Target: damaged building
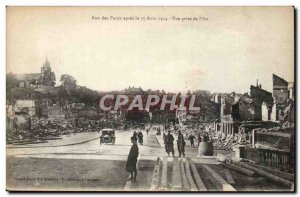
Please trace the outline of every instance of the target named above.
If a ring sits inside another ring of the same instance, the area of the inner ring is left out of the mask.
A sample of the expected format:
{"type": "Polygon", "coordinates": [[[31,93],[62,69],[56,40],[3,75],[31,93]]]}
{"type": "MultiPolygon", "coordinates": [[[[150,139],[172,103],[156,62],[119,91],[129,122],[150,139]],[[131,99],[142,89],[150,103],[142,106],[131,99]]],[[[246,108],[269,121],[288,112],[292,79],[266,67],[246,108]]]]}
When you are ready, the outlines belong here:
{"type": "Polygon", "coordinates": [[[274,121],[286,122],[287,121],[293,123],[294,123],[294,115],[295,111],[294,102],[294,96],[295,92],[294,87],[294,83],[292,82],[288,82],[282,78],[274,74],[273,75],[273,89],[274,105],[272,109],[271,119],[274,121]]]}
{"type": "Polygon", "coordinates": [[[262,108],[263,102],[265,107],[265,108],[263,109],[267,111],[267,115],[265,114],[264,113],[264,119],[270,120],[271,116],[272,109],[274,100],[273,99],[272,93],[262,89],[262,86],[257,84],[256,86],[251,85],[250,90],[250,96],[252,97],[254,105],[254,111],[255,115],[254,120],[259,121],[261,121],[263,116],[262,113],[262,108]],[[266,119],[265,116],[267,116],[268,117],[266,119]]]}

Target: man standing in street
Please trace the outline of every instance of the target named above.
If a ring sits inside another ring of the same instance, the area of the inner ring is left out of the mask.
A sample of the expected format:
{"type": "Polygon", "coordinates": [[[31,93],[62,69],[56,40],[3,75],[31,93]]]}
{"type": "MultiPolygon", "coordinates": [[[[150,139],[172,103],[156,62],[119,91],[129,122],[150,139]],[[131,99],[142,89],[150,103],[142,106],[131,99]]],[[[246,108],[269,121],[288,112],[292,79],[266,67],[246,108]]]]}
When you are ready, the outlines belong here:
{"type": "Polygon", "coordinates": [[[140,130],[138,133],[138,140],[141,146],[142,144],[143,146],[143,134],[140,130]]]}
{"type": "Polygon", "coordinates": [[[191,133],[188,138],[190,141],[191,147],[195,147],[194,142],[195,136],[191,133]]]}
{"type": "Polygon", "coordinates": [[[179,153],[179,157],[181,157],[181,154],[184,158],[185,156],[185,144],[184,137],[179,129],[178,134],[177,144],[179,153]]]}
{"type": "Polygon", "coordinates": [[[201,140],[202,142],[200,131],[198,134],[198,147],[199,147],[201,140]]]}
{"type": "Polygon", "coordinates": [[[173,157],[174,155],[174,146],[173,144],[174,138],[171,134],[169,130],[168,133],[165,137],[164,140],[165,145],[165,149],[168,155],[169,157],[170,155],[170,151],[172,154],[173,157]]]}

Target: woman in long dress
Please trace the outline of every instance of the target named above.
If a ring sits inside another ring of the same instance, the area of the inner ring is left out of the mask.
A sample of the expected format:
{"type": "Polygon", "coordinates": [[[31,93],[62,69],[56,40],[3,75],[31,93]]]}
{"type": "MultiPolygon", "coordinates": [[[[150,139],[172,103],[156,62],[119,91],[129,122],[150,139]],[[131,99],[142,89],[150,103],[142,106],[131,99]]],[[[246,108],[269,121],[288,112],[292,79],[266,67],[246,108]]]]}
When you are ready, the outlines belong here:
{"type": "Polygon", "coordinates": [[[126,171],[130,173],[130,180],[134,182],[136,182],[137,172],[137,167],[136,169],[138,154],[139,154],[139,150],[137,144],[137,139],[134,135],[132,138],[131,136],[131,141],[133,145],[132,145],[127,159],[126,170],[126,171]]]}

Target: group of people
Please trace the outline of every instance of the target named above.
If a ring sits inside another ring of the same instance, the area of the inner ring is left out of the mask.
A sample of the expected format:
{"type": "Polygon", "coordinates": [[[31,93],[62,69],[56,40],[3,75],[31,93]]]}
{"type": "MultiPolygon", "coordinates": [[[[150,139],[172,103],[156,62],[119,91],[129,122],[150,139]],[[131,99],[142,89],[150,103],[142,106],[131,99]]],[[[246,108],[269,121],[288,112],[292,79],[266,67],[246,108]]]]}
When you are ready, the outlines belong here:
{"type": "MultiPolygon", "coordinates": [[[[170,131],[169,130],[167,134],[164,133],[163,137],[165,146],[165,149],[169,157],[171,152],[173,157],[174,155],[174,138],[170,131]]],[[[178,131],[177,146],[179,154],[179,157],[183,156],[184,158],[185,156],[185,147],[186,143],[185,142],[184,137],[181,132],[182,131],[178,131]]]]}
{"type": "MultiPolygon", "coordinates": [[[[167,153],[169,157],[171,152],[173,157],[174,155],[174,138],[170,131],[169,130],[167,134],[164,133],[163,136],[165,147],[167,153]]],[[[185,147],[186,143],[185,142],[184,137],[180,130],[178,132],[177,146],[180,158],[182,156],[185,157],[185,147]]],[[[199,133],[197,134],[198,142],[198,148],[200,143],[201,142],[207,142],[210,140],[211,140],[208,133],[206,132],[203,134],[199,133]]],[[[195,147],[194,141],[196,137],[192,134],[191,133],[188,137],[189,142],[190,140],[191,147],[195,147]]]]}
{"type": "MultiPolygon", "coordinates": [[[[138,143],[143,144],[143,133],[140,131],[137,132],[135,130],[132,137],[131,136],[131,141],[132,145],[128,156],[126,167],[126,171],[130,173],[130,177],[129,180],[135,182],[136,180],[137,172],[136,163],[137,165],[137,160],[139,153],[139,149],[137,145],[138,143]]],[[[166,135],[163,131],[163,137],[165,146],[165,150],[169,157],[171,153],[173,157],[175,152],[174,147],[174,142],[175,138],[174,137],[169,130],[166,135]]],[[[179,157],[185,157],[185,147],[186,143],[185,142],[184,137],[180,130],[178,132],[177,142],[177,146],[179,154],[179,157]]],[[[197,136],[198,140],[198,147],[200,143],[201,142],[205,142],[209,141],[209,137],[208,133],[204,133],[202,136],[199,132],[197,136]]],[[[193,147],[195,147],[194,143],[194,139],[196,138],[194,135],[190,134],[188,138],[188,140],[190,140],[192,148],[193,147]]],[[[147,133],[149,132],[148,130],[147,133]]]]}
{"type": "MultiPolygon", "coordinates": [[[[198,148],[200,143],[201,142],[208,142],[210,140],[209,135],[206,131],[202,136],[201,133],[199,133],[197,134],[198,144],[198,148]]],[[[196,137],[192,134],[191,133],[188,137],[189,142],[190,140],[191,147],[195,147],[194,140],[196,137]]]]}
{"type": "Polygon", "coordinates": [[[131,137],[136,138],[136,141],[137,139],[139,144],[140,142],[140,145],[143,145],[143,133],[140,131],[136,131],[138,132],[134,131],[133,136],[131,137]]]}

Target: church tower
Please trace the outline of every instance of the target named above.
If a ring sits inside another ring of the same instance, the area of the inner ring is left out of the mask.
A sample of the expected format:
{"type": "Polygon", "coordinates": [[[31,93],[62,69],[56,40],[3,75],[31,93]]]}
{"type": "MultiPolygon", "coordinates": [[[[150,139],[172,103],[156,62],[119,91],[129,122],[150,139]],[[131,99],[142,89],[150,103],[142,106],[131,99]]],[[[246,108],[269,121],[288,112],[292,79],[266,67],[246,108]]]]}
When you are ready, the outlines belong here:
{"type": "Polygon", "coordinates": [[[51,69],[50,64],[47,57],[46,57],[45,61],[42,67],[41,68],[41,77],[44,78],[47,74],[51,73],[51,69]]]}
{"type": "Polygon", "coordinates": [[[54,86],[55,84],[55,76],[54,72],[51,71],[50,63],[49,62],[47,56],[45,60],[45,61],[42,67],[41,68],[41,73],[40,84],[44,86],[54,86]]]}

